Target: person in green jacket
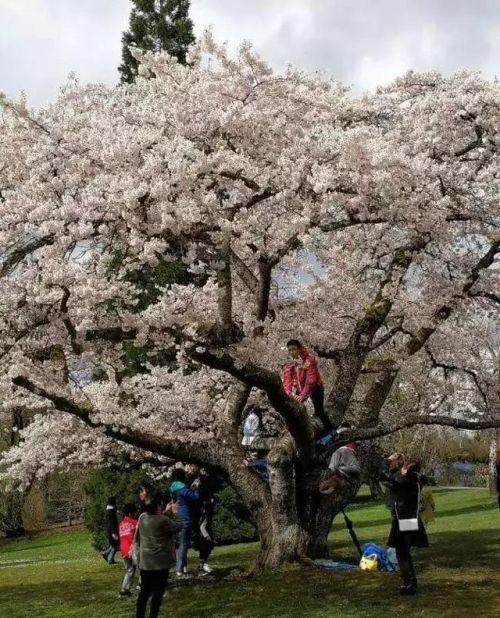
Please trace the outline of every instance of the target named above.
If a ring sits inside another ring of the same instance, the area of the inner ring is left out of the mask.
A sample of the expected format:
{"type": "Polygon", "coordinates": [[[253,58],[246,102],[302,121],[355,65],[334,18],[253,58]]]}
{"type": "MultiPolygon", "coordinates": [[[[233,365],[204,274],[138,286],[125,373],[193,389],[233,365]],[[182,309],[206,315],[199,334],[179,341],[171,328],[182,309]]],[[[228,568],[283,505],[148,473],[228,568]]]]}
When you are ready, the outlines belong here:
{"type": "Polygon", "coordinates": [[[150,618],[157,618],[159,613],[168,580],[169,570],[175,563],[175,536],[181,529],[182,525],[177,515],[177,505],[170,503],[162,514],[161,502],[157,497],[153,497],[150,502],[145,504],[145,511],[139,519],[134,539],[134,550],[137,555],[141,577],[141,590],[137,601],[136,618],[145,618],[148,600],[151,599],[150,608],[150,618]]]}

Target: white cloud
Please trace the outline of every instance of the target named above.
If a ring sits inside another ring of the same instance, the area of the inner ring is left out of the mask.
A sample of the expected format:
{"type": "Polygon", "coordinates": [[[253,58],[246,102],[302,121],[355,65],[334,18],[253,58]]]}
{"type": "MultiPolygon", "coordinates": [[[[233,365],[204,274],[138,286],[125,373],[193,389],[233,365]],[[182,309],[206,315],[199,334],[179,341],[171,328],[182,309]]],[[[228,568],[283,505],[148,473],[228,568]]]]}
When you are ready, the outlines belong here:
{"type": "MultiPolygon", "coordinates": [[[[197,34],[212,24],[217,40],[227,40],[233,50],[244,38],[253,41],[257,49],[279,69],[290,63],[309,70],[324,69],[335,77],[356,86],[356,90],[375,87],[410,69],[421,70],[435,69],[447,73],[463,68],[481,69],[492,78],[500,65],[500,4],[497,0],[297,0],[192,0],[192,14],[197,34]]],[[[0,90],[14,97],[23,88],[33,103],[39,105],[51,100],[70,72],[75,71],[82,82],[99,81],[111,84],[118,82],[117,66],[120,62],[122,30],[126,28],[130,6],[129,0],[0,0],[0,22],[3,28],[0,43],[0,90]]]]}

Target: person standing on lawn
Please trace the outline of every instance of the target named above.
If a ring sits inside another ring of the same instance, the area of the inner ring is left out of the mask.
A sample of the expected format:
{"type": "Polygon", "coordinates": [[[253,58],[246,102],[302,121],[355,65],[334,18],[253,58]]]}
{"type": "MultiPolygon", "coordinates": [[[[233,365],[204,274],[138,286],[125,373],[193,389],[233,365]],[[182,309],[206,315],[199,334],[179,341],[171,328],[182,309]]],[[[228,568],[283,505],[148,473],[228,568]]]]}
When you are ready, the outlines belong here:
{"type": "Polygon", "coordinates": [[[175,564],[174,551],[175,544],[174,542],[175,536],[181,529],[182,525],[177,515],[177,504],[169,503],[163,514],[161,501],[157,497],[153,497],[145,506],[145,512],[140,516],[133,542],[137,547],[139,558],[139,566],[141,578],[141,587],[136,606],[136,618],[145,618],[148,601],[150,600],[150,618],[158,618],[160,609],[167,584],[170,568],[175,564]]]}
{"type": "Polygon", "coordinates": [[[199,554],[198,575],[202,576],[210,574],[214,571],[208,564],[208,560],[215,546],[213,530],[213,519],[216,501],[214,494],[214,482],[204,469],[200,469],[199,474],[197,478],[198,482],[194,487],[198,486],[201,495],[201,499],[197,510],[195,536],[199,554]]]}
{"type": "Polygon", "coordinates": [[[169,491],[173,501],[178,504],[178,515],[182,525],[177,553],[176,569],[177,579],[187,578],[187,555],[190,544],[193,527],[201,499],[201,493],[199,489],[199,484],[195,481],[190,488],[186,483],[186,472],[182,469],[174,469],[172,476],[172,481],[169,487],[169,491]]]}
{"type": "Polygon", "coordinates": [[[118,550],[119,538],[118,521],[116,503],[116,496],[112,496],[108,498],[105,515],[105,524],[106,534],[108,538],[108,547],[101,554],[108,564],[116,564],[115,560],[115,556],[118,550]]]}
{"type": "Polygon", "coordinates": [[[139,515],[145,512],[145,507],[147,503],[151,500],[151,498],[155,492],[152,484],[148,481],[144,481],[139,487],[138,496],[138,511],[139,515]]]}
{"type": "Polygon", "coordinates": [[[321,421],[323,428],[321,434],[326,434],[331,432],[333,428],[332,424],[325,412],[324,407],[324,387],[317,363],[316,357],[297,340],[293,339],[287,342],[287,349],[292,361],[286,364],[283,369],[282,380],[283,388],[286,394],[292,397],[299,403],[303,403],[309,398],[311,399],[316,417],[321,421]]]}
{"type": "Polygon", "coordinates": [[[119,549],[123,559],[125,572],[120,592],[120,597],[131,596],[131,589],[136,568],[132,558],[132,549],[133,541],[138,522],[136,515],[136,509],[134,504],[126,504],[123,509],[123,515],[119,525],[119,549]]]}
{"type": "Polygon", "coordinates": [[[407,462],[398,453],[389,457],[388,470],[383,472],[381,479],[388,488],[389,493],[392,523],[387,545],[395,548],[403,584],[400,591],[402,595],[413,595],[417,593],[418,584],[411,554],[411,547],[428,547],[429,545],[425,528],[419,513],[420,481],[419,477],[420,465],[416,462],[407,462]],[[408,520],[417,519],[417,528],[413,530],[401,530],[401,520],[408,520]]]}

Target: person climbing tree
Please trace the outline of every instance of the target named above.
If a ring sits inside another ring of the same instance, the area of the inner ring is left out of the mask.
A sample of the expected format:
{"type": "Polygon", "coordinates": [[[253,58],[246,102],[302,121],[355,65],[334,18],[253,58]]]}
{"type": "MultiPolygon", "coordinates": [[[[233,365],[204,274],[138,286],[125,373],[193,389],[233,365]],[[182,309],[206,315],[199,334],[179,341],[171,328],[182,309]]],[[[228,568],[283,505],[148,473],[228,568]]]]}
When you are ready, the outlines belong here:
{"type": "Polygon", "coordinates": [[[262,434],[262,409],[256,406],[254,406],[250,411],[245,420],[243,426],[243,436],[241,444],[245,447],[251,446],[252,442],[262,434]]]}
{"type": "Polygon", "coordinates": [[[349,442],[341,446],[333,453],[328,467],[330,472],[328,476],[321,481],[319,491],[324,494],[336,493],[342,490],[346,485],[358,481],[361,475],[361,467],[356,454],[357,446],[355,442],[349,442]]]}
{"type": "Polygon", "coordinates": [[[322,434],[329,433],[333,430],[333,426],[324,409],[324,387],[315,356],[297,340],[293,339],[287,342],[287,349],[292,361],[286,364],[283,369],[282,380],[284,390],[287,395],[292,396],[298,403],[303,403],[310,397],[314,407],[315,414],[320,420],[323,426],[322,434]]]}

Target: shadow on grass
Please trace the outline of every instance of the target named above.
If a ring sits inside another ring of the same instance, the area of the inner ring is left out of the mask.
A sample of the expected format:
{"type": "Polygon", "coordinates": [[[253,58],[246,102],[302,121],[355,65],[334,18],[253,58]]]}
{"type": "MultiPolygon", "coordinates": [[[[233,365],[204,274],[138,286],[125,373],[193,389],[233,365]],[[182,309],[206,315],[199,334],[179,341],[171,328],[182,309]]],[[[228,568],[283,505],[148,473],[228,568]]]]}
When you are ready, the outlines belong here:
{"type": "Polygon", "coordinates": [[[491,503],[484,503],[475,505],[465,506],[461,508],[451,508],[443,510],[439,509],[436,513],[437,518],[451,516],[453,517],[465,514],[478,513],[483,512],[483,513],[496,510],[495,505],[491,503]]]}
{"type": "Polygon", "coordinates": [[[483,529],[479,531],[446,532],[432,533],[430,537],[431,547],[427,550],[419,550],[422,556],[421,560],[423,568],[427,568],[425,555],[428,551],[429,559],[428,564],[434,567],[450,568],[454,569],[461,568],[472,569],[485,566],[498,565],[498,558],[500,554],[500,537],[498,529],[483,529]]]}
{"type": "MultiPolygon", "coordinates": [[[[454,618],[474,615],[483,618],[496,616],[498,597],[497,569],[500,539],[496,528],[472,533],[443,532],[432,535],[432,549],[417,551],[417,569],[422,586],[422,594],[416,599],[401,599],[398,593],[400,579],[398,574],[331,571],[293,566],[252,578],[224,579],[243,568],[241,555],[225,555],[224,568],[218,569],[216,578],[196,578],[178,585],[169,586],[163,613],[174,618],[294,618],[301,615],[310,618],[330,618],[341,616],[348,618],[370,618],[391,616],[418,615],[435,618],[454,618]]],[[[23,577],[23,570],[18,570],[18,577],[1,585],[0,615],[12,618],[25,618],[28,614],[41,618],[131,618],[136,598],[121,600],[117,598],[122,569],[107,569],[97,563],[89,566],[79,565],[76,570],[56,569],[49,574],[43,571],[31,571],[39,580],[23,577]]],[[[254,548],[246,547],[250,555],[254,548]]]]}
{"type": "Polygon", "coordinates": [[[49,535],[51,536],[25,537],[18,539],[6,541],[0,544],[0,552],[5,553],[11,553],[36,550],[37,549],[46,549],[59,546],[65,546],[72,541],[69,540],[66,535],[56,536],[58,535],[49,535]]]}

